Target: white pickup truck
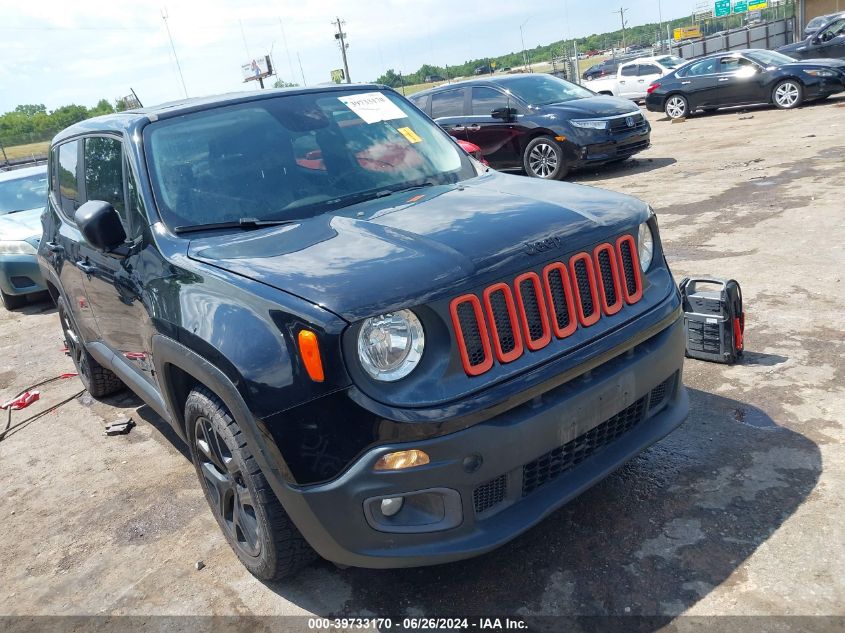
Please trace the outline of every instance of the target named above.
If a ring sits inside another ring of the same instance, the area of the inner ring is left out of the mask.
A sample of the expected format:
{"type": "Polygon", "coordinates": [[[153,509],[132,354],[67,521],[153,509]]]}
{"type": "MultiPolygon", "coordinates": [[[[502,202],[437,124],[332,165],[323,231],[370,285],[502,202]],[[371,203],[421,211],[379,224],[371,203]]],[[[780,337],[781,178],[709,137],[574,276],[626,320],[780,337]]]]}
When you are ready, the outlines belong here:
{"type": "Polygon", "coordinates": [[[597,93],[627,98],[636,101],[645,99],[647,95],[647,89],[650,84],[680,66],[686,63],[684,59],[670,55],[643,57],[628,61],[619,65],[616,75],[585,81],[583,86],[597,93]]]}

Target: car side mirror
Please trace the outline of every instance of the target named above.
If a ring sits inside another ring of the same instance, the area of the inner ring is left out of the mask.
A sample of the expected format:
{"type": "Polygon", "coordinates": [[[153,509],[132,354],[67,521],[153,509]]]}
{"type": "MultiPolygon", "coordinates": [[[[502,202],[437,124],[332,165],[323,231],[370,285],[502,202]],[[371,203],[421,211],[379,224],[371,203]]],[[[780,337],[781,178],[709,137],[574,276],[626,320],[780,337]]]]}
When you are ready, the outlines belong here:
{"type": "Polygon", "coordinates": [[[85,203],[77,209],[74,216],[77,224],[85,240],[93,247],[102,252],[109,252],[123,244],[126,240],[126,234],[118,214],[112,205],[104,201],[93,200],[85,203]]]}
{"type": "Polygon", "coordinates": [[[497,119],[501,119],[505,121],[509,121],[516,117],[517,112],[515,108],[505,107],[497,108],[491,111],[491,117],[497,119]]]}

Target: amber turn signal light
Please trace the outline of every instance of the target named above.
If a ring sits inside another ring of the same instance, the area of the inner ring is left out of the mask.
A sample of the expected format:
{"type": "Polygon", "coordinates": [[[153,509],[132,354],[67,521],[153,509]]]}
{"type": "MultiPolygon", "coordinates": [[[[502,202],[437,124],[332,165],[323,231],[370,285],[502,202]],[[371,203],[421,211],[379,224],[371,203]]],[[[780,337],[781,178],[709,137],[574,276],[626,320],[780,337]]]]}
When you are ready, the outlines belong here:
{"type": "Polygon", "coordinates": [[[301,330],[298,335],[298,343],[303,363],[310,378],[316,382],[323,382],[325,378],[317,338],[314,332],[307,330],[301,330]]]}
{"type": "Polygon", "coordinates": [[[374,467],[375,471],[394,470],[400,470],[424,465],[430,462],[429,456],[423,450],[411,449],[413,450],[400,451],[386,454],[379,458],[374,467]]]}

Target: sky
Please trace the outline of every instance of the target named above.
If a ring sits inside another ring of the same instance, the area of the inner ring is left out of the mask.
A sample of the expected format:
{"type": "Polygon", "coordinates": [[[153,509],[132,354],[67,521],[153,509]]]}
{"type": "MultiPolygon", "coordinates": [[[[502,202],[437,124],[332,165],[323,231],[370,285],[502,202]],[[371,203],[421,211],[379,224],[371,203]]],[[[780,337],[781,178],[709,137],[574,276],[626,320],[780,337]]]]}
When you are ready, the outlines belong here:
{"type": "Polygon", "coordinates": [[[240,65],[270,52],[280,79],[313,85],[330,81],[330,70],[343,67],[332,21],[338,16],[346,21],[350,75],[354,82],[372,81],[389,68],[409,74],[425,63],[442,65],[522,50],[519,25],[522,24],[526,48],[562,39],[615,30],[620,26],[619,6],[625,6],[629,26],[658,21],[661,6],[664,19],[690,14],[695,0],[621,0],[620,4],[598,3],[591,0],[534,0],[530,3],[501,0],[384,0],[306,0],[302,1],[220,0],[99,0],[0,0],[0,114],[22,103],[42,103],[49,109],[72,103],[92,107],[101,97],[113,101],[134,89],[145,106],[190,96],[198,96],[256,88],[255,83],[243,84],[240,65]],[[161,12],[165,12],[184,80],[183,88],[161,12]]]}

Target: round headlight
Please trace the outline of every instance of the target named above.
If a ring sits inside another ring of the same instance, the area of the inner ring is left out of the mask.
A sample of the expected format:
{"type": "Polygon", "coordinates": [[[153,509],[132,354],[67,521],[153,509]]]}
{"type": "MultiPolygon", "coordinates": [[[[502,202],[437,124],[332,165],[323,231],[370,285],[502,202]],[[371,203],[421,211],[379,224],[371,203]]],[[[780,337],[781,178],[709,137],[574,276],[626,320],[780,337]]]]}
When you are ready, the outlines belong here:
{"type": "Polygon", "coordinates": [[[424,334],[422,324],[416,315],[409,310],[401,310],[367,319],[362,325],[357,342],[359,360],[365,371],[373,378],[381,381],[392,382],[407,376],[419,364],[424,348],[424,334]]]}
{"type": "Polygon", "coordinates": [[[643,272],[647,272],[652,262],[654,247],[654,238],[650,227],[646,221],[639,226],[638,245],[638,256],[641,268],[643,272]]]}

